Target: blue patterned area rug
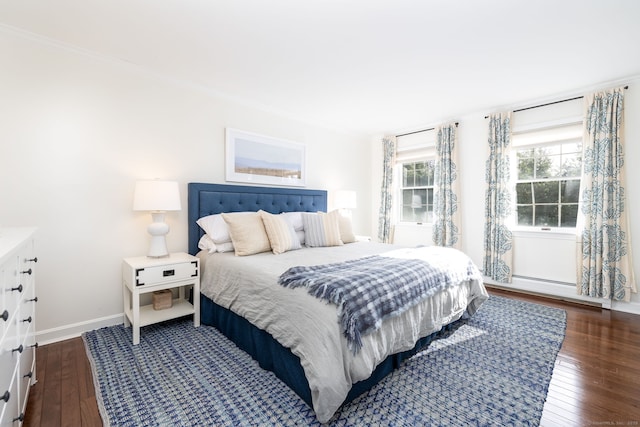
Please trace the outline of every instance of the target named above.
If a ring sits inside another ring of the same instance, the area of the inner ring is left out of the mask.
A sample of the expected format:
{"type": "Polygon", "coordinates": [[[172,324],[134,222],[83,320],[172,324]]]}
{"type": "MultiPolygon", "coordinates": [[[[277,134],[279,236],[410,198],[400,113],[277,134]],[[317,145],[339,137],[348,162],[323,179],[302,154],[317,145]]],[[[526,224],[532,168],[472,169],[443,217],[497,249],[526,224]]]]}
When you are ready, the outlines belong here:
{"type": "MultiPolygon", "coordinates": [[[[334,426],[386,425],[403,426],[538,425],[557,355],[565,335],[566,315],[564,311],[535,304],[492,296],[471,319],[453,331],[432,342],[428,348],[418,353],[371,390],[343,407],[330,423],[334,426]]],[[[120,325],[86,333],[83,337],[93,371],[99,408],[105,425],[118,426],[286,426],[319,425],[312,410],[294,393],[271,373],[261,369],[256,362],[212,327],[204,326],[195,329],[191,321],[180,320],[144,327],[139,346],[131,346],[131,330],[120,325]]]]}

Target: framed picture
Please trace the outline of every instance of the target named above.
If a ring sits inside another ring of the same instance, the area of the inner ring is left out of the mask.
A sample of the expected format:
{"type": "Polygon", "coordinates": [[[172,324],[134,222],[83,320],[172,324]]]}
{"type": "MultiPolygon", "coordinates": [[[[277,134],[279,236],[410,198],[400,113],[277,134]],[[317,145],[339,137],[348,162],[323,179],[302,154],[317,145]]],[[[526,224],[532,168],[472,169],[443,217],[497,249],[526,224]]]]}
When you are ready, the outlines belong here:
{"type": "Polygon", "coordinates": [[[304,186],[306,177],[305,165],[306,161],[305,145],[298,143],[242,131],[236,129],[226,128],[226,180],[251,184],[261,184],[291,186],[304,186]]]}

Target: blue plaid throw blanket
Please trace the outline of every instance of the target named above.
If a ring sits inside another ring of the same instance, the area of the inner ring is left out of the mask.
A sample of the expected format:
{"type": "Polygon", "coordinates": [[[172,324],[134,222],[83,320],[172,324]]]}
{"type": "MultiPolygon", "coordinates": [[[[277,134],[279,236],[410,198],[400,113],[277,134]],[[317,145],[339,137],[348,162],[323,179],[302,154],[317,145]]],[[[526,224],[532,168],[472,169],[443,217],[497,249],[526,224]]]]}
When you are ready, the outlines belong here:
{"type": "MultiPolygon", "coordinates": [[[[481,280],[480,272],[468,257],[455,249],[447,248],[438,248],[433,262],[428,262],[423,259],[399,258],[376,255],[343,262],[324,265],[292,267],[279,277],[279,284],[288,288],[306,287],[311,295],[337,305],[341,327],[351,350],[356,354],[362,346],[362,336],[379,328],[384,319],[399,315],[414,305],[448,287],[466,280],[475,279],[481,280]],[[450,254],[457,258],[457,262],[451,262],[450,254]]],[[[431,257],[434,247],[429,247],[427,257],[431,257]]],[[[424,248],[412,249],[418,251],[424,248]]]]}

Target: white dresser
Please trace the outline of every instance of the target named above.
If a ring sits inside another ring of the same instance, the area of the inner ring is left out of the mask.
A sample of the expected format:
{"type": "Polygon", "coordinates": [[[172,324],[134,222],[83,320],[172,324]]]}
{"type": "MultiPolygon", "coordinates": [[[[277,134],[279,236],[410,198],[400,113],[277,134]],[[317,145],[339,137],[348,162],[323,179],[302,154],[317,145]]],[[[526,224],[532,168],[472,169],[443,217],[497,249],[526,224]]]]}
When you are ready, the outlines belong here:
{"type": "Polygon", "coordinates": [[[37,262],[34,245],[35,228],[0,228],[0,427],[21,425],[25,414],[27,399],[30,387],[36,381],[35,368],[35,308],[37,300],[35,293],[35,273],[37,262]]]}

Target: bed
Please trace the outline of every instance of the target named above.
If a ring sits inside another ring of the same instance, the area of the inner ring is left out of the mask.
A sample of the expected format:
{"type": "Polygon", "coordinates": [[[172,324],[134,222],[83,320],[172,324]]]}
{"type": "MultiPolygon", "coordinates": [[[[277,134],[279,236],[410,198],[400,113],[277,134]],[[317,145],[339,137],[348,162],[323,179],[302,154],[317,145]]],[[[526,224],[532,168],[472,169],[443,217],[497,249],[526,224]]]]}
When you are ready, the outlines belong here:
{"type": "MultiPolygon", "coordinates": [[[[198,247],[209,236],[198,223],[199,219],[212,217],[222,213],[263,211],[274,215],[289,212],[327,212],[327,192],[319,190],[261,187],[199,183],[190,183],[188,187],[189,252],[201,258],[201,320],[203,324],[214,326],[255,359],[261,367],[272,372],[295,392],[314,410],[319,421],[327,423],[340,407],[372,387],[409,357],[429,343],[441,328],[451,327],[464,316],[473,314],[488,296],[480,278],[465,280],[443,289],[433,296],[400,315],[385,319],[376,330],[363,336],[358,347],[346,338],[336,318],[337,308],[309,294],[304,287],[288,287],[275,283],[288,268],[305,265],[315,265],[317,259],[324,260],[321,264],[341,265],[345,261],[382,256],[403,257],[407,249],[369,242],[358,242],[335,246],[324,246],[279,252],[262,252],[244,256],[235,256],[234,252],[211,253],[198,247]]],[[[427,253],[431,248],[419,248],[427,253]]]]}

